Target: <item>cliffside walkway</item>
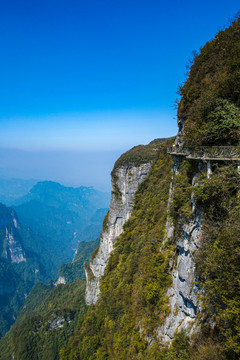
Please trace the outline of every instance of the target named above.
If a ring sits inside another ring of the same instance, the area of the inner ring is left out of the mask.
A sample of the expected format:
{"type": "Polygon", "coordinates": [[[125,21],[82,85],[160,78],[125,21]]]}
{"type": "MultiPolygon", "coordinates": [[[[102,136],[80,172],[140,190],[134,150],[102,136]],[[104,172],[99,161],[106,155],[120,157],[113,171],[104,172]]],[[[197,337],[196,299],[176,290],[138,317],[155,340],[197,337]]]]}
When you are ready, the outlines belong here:
{"type": "Polygon", "coordinates": [[[198,146],[194,147],[190,146],[185,146],[181,147],[175,146],[169,146],[167,150],[169,154],[179,156],[183,156],[189,159],[197,160],[216,161],[222,160],[223,161],[240,161],[240,146],[211,146],[213,147],[207,146],[198,146]]]}

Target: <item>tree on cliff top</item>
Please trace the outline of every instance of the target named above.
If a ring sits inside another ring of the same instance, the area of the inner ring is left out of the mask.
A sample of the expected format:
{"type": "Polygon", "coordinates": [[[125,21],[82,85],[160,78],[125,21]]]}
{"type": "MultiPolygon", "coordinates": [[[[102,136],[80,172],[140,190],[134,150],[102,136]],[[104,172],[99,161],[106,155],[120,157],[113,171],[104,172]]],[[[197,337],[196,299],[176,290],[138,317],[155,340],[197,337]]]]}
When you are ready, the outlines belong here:
{"type": "Polygon", "coordinates": [[[235,145],[240,143],[239,131],[240,127],[239,113],[240,103],[240,16],[228,28],[219,32],[214,39],[206,44],[195,58],[185,83],[180,89],[181,98],[178,109],[178,118],[184,120],[184,140],[186,144],[196,144],[205,137],[204,141],[206,145],[222,144],[228,144],[235,145]]]}

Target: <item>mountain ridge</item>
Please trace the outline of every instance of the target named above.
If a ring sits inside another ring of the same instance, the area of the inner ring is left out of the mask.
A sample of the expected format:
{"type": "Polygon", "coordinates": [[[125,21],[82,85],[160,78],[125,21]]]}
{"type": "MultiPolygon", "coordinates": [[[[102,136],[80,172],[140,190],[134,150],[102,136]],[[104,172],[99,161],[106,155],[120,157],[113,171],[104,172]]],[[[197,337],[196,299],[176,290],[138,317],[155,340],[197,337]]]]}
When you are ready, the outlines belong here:
{"type": "MultiPolygon", "coordinates": [[[[0,357],[7,354],[6,360],[13,357],[19,360],[51,359],[70,360],[157,360],[177,359],[186,360],[239,360],[240,352],[240,275],[239,271],[240,255],[239,231],[240,203],[240,174],[235,162],[212,160],[212,175],[207,174],[207,164],[205,159],[185,159],[182,155],[167,154],[167,147],[174,140],[170,139],[159,146],[152,159],[151,167],[135,192],[129,217],[125,217],[113,242],[105,242],[108,248],[107,257],[99,257],[99,264],[103,269],[99,283],[99,291],[93,305],[86,308],[83,296],[78,303],[80,310],[74,326],[68,334],[69,317],[58,318],[54,308],[54,325],[51,312],[45,308],[45,321],[52,323],[51,342],[46,341],[49,325],[39,326],[39,316],[30,317],[21,329],[21,322],[8,333],[7,337],[0,342],[0,357]],[[31,334],[30,341],[27,334],[31,334]]],[[[193,63],[185,83],[181,90],[181,98],[178,109],[178,120],[179,130],[175,142],[176,146],[188,145],[199,146],[201,140],[210,145],[219,144],[239,145],[240,123],[239,109],[240,99],[240,17],[228,28],[218,33],[214,39],[203,47],[193,63]],[[216,129],[227,130],[216,135],[216,129]]],[[[122,157],[124,169],[116,163],[112,175],[112,192],[117,204],[116,209],[124,211],[125,186],[128,177],[119,185],[118,168],[128,174],[135,162],[142,161],[141,156],[135,157],[138,146],[122,157]]],[[[89,265],[87,269],[88,283],[95,280],[96,274],[89,265]]],[[[57,285],[58,295],[64,294],[68,285],[57,285]]],[[[93,253],[92,263],[101,250],[99,246],[93,253]]],[[[109,224],[108,214],[103,223],[103,231],[109,224]]],[[[67,307],[63,310],[68,313],[67,307]]]]}

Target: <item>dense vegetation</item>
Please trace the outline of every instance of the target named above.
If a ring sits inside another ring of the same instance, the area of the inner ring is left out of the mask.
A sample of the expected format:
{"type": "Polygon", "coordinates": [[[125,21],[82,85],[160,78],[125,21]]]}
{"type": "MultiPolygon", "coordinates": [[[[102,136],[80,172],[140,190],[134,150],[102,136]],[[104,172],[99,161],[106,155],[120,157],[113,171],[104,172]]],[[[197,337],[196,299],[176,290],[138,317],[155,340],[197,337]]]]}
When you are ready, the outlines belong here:
{"type": "MultiPolygon", "coordinates": [[[[174,244],[168,244],[159,252],[163,235],[166,212],[166,201],[170,180],[169,161],[165,153],[160,153],[147,179],[139,188],[132,217],[125,225],[124,232],[117,241],[115,250],[111,257],[101,284],[101,296],[97,304],[90,308],[86,316],[80,319],[76,330],[67,347],[61,351],[61,359],[195,359],[239,359],[240,353],[239,345],[240,341],[239,320],[240,309],[239,248],[239,175],[234,166],[223,164],[215,164],[213,176],[207,179],[205,171],[201,172],[197,164],[189,162],[182,164],[174,184],[175,189],[171,211],[171,215],[175,224],[175,236],[181,229],[181,224],[192,219],[192,192],[194,192],[196,206],[202,211],[204,223],[202,245],[196,255],[199,283],[202,289],[202,300],[203,312],[199,315],[200,327],[199,333],[191,338],[184,331],[176,334],[175,339],[169,348],[162,346],[160,341],[156,339],[156,328],[163,322],[168,310],[165,291],[172,281],[169,275],[169,258],[174,258],[176,250],[174,244]],[[198,172],[198,186],[192,187],[192,176],[198,172]]],[[[184,121],[184,139],[186,143],[198,145],[235,145],[239,143],[240,127],[240,95],[239,91],[240,75],[240,18],[227,29],[219,33],[214,40],[204,46],[191,68],[187,81],[181,89],[181,99],[178,110],[178,117],[184,121]]],[[[136,160],[126,154],[116,164],[114,170],[123,163],[136,160]]],[[[137,163],[141,162],[141,158],[136,158],[137,163]]]]}
{"type": "Polygon", "coordinates": [[[123,166],[131,167],[134,166],[139,166],[143,164],[151,162],[155,159],[157,150],[158,150],[160,145],[167,139],[164,138],[159,138],[152,141],[147,145],[139,145],[134,147],[120,156],[118,160],[115,163],[113,169],[111,173],[113,191],[116,197],[120,197],[120,190],[117,184],[118,177],[117,174],[117,169],[123,166]]]}
{"type": "Polygon", "coordinates": [[[125,153],[121,155],[117,161],[116,161],[113,169],[112,174],[114,173],[116,169],[122,166],[139,166],[140,164],[149,162],[155,159],[156,155],[156,151],[157,151],[159,147],[166,139],[162,138],[161,138],[152,141],[147,145],[139,145],[134,147],[125,153]]]}
{"type": "Polygon", "coordinates": [[[168,262],[173,255],[171,246],[164,251],[158,252],[164,237],[164,228],[166,217],[166,211],[171,173],[171,157],[166,155],[166,147],[161,147],[148,177],[140,186],[135,197],[135,204],[132,216],[124,226],[124,232],[117,240],[114,252],[111,256],[101,284],[101,297],[97,305],[90,308],[86,316],[80,319],[74,335],[71,339],[67,348],[61,351],[61,359],[133,359],[140,353],[150,359],[151,354],[148,350],[148,343],[145,337],[155,337],[154,333],[157,326],[163,322],[165,315],[169,312],[165,293],[166,289],[171,283],[168,262]]]}
{"type": "Polygon", "coordinates": [[[225,30],[218,33],[214,39],[206,44],[195,58],[190,70],[188,77],[184,85],[180,89],[181,99],[178,108],[178,117],[184,121],[184,135],[185,143],[197,145],[234,145],[239,143],[240,137],[240,76],[240,17],[230,27],[225,30]]]}
{"type": "MultiPolygon", "coordinates": [[[[171,172],[171,157],[166,155],[166,150],[164,146],[154,155],[158,155],[149,177],[140,187],[136,195],[136,203],[133,216],[125,226],[124,234],[119,239],[116,246],[116,250],[110,260],[102,286],[102,292],[103,296],[97,308],[90,308],[87,316],[83,315],[86,309],[80,293],[76,296],[75,289],[77,282],[67,285],[58,285],[56,289],[51,289],[50,285],[37,284],[29,296],[17,321],[1,343],[2,355],[4,359],[11,359],[12,353],[16,359],[58,359],[60,350],[63,358],[71,358],[81,351],[85,359],[91,359],[93,354],[97,353],[97,358],[106,357],[105,353],[113,354],[111,358],[131,358],[132,354],[137,354],[141,348],[148,354],[148,344],[144,337],[139,335],[139,329],[143,329],[143,333],[153,337],[155,328],[168,312],[167,300],[165,296],[165,290],[171,283],[171,277],[168,271],[168,263],[173,254],[171,247],[161,253],[157,252],[163,239],[166,210],[171,172]],[[61,317],[65,319],[63,328],[49,329],[54,320],[61,317]],[[72,302],[78,305],[80,311],[76,312],[71,306],[72,302]],[[84,345],[78,341],[84,338],[84,345]],[[68,346],[67,345],[70,335],[72,336],[68,346]],[[70,313],[73,321],[69,322],[70,313]],[[137,276],[142,272],[142,277],[137,276]]],[[[81,257],[77,255],[75,261],[82,261],[81,257]]]]}
{"type": "Polygon", "coordinates": [[[85,277],[84,268],[83,266],[86,261],[88,262],[94,250],[98,247],[100,241],[99,237],[98,239],[92,241],[84,242],[80,242],[79,245],[76,255],[74,257],[73,261],[70,263],[62,264],[59,269],[58,273],[58,277],[62,277],[65,279],[66,283],[71,283],[77,280],[83,279],[85,277]]]}
{"type": "MultiPolygon", "coordinates": [[[[0,337],[3,336],[16,319],[19,311],[31,289],[39,281],[48,283],[50,279],[56,279],[59,266],[64,262],[71,261],[80,240],[84,240],[73,263],[62,265],[59,273],[63,273],[68,283],[84,278],[84,270],[82,264],[90,258],[92,252],[97,246],[98,241],[87,243],[87,240],[96,239],[100,235],[103,219],[106,213],[109,199],[109,194],[102,193],[86,187],[76,188],[68,188],[54,182],[41,182],[34,186],[30,192],[22,198],[15,201],[17,213],[12,209],[0,204],[0,333],[0,337]],[[22,251],[24,255],[24,261],[12,260],[13,255],[17,258],[22,251]],[[11,234],[12,240],[7,239],[6,230],[11,234]]],[[[19,191],[11,192],[11,197],[15,194],[21,193],[30,182],[20,183],[19,191]]],[[[14,184],[19,182],[13,181],[9,186],[14,184]]],[[[3,193],[7,185],[2,188],[3,193]]]]}
{"type": "Polygon", "coordinates": [[[239,198],[240,176],[235,166],[220,165],[215,167],[213,175],[207,180],[205,170],[199,171],[194,162],[184,162],[174,180],[175,191],[171,211],[171,215],[176,223],[175,232],[181,231],[177,224],[192,218],[191,195],[193,190],[196,204],[204,214],[204,226],[202,246],[196,256],[197,264],[201,286],[204,290],[202,301],[204,312],[200,313],[201,330],[191,341],[187,333],[181,332],[175,335],[175,339],[169,348],[162,345],[156,335],[158,326],[162,324],[169,311],[168,304],[165,294],[166,288],[171,285],[171,277],[169,271],[169,261],[174,260],[176,253],[176,245],[168,243],[159,251],[163,240],[169,185],[171,174],[171,160],[162,147],[148,177],[140,186],[135,198],[135,206],[132,216],[124,227],[124,232],[117,241],[115,250],[111,256],[101,286],[101,296],[99,302],[85,313],[86,309],[82,295],[74,290],[77,283],[72,284],[73,288],[60,285],[54,291],[48,286],[39,284],[34,290],[21,313],[20,318],[2,344],[4,359],[8,359],[13,352],[16,359],[60,359],[109,359],[165,359],[199,360],[238,359],[240,335],[239,328],[240,291],[239,264],[240,260],[239,249],[239,216],[240,202],[239,198]],[[56,318],[63,318],[64,327],[49,330],[56,318]],[[192,186],[192,175],[198,173],[198,185],[192,186]],[[70,315],[73,321],[69,323],[70,315]]]}
{"type": "Polygon", "coordinates": [[[93,188],[83,187],[78,188],[66,187],[54,182],[48,181],[44,181],[36,184],[27,195],[17,200],[14,207],[22,224],[24,224],[31,229],[31,234],[22,227],[22,236],[25,246],[31,251],[38,254],[41,259],[45,259],[47,272],[49,277],[55,278],[60,265],[64,263],[72,261],[75,251],[78,247],[79,241],[89,241],[95,239],[101,234],[102,222],[107,210],[110,198],[110,194],[94,190],[93,188]]]}
{"type": "Polygon", "coordinates": [[[235,164],[219,162],[215,164],[214,173],[207,179],[205,166],[196,166],[195,162],[184,161],[175,179],[173,201],[171,207],[171,214],[175,222],[175,236],[178,236],[181,230],[181,223],[186,222],[192,218],[192,194],[194,194],[195,204],[203,215],[203,233],[200,247],[195,256],[199,278],[199,285],[202,289],[201,302],[203,310],[199,315],[200,330],[187,347],[187,355],[182,359],[219,359],[238,360],[240,355],[240,331],[239,327],[240,319],[240,276],[239,272],[240,256],[239,224],[240,212],[240,175],[235,164]],[[197,185],[192,186],[193,173],[198,176],[197,185]]]}
{"type": "MultiPolygon", "coordinates": [[[[59,268],[59,275],[64,277],[69,285],[58,285],[56,288],[51,280],[48,285],[39,282],[34,286],[27,298],[18,316],[17,320],[5,338],[1,341],[0,346],[2,353],[0,351],[0,359],[11,359],[13,354],[16,359],[33,360],[33,359],[52,360],[58,359],[60,350],[64,346],[66,346],[69,339],[73,334],[79,317],[86,313],[87,308],[84,301],[85,292],[85,287],[83,263],[89,260],[93,251],[99,244],[99,239],[88,242],[81,242],[72,263],[64,264],[59,268]]],[[[8,269],[6,281],[10,281],[13,286],[20,279],[8,269]]],[[[18,309],[22,305],[23,299],[19,303],[18,309]]],[[[9,299],[5,297],[6,301],[9,299]]],[[[3,315],[1,310],[1,317],[3,315]]]]}
{"type": "Polygon", "coordinates": [[[26,296],[37,281],[47,281],[44,264],[34,253],[25,248],[21,234],[22,230],[22,227],[18,220],[17,216],[14,210],[5,206],[0,203],[0,310],[0,336],[3,336],[17,317],[18,312],[24,301],[26,296]],[[22,259],[18,256],[22,254],[22,259]]]}
{"type": "Polygon", "coordinates": [[[59,285],[55,288],[52,288],[51,285],[45,285],[41,283],[37,284],[31,293],[24,306],[20,314],[18,319],[4,339],[0,343],[0,359],[6,360],[11,358],[22,360],[54,360],[59,358],[58,354],[61,348],[66,345],[76,326],[78,318],[86,312],[86,307],[84,299],[85,282],[83,280],[66,285],[59,285]]]}
{"type": "MultiPolygon", "coordinates": [[[[170,240],[163,242],[167,213],[167,207],[171,177],[172,159],[166,152],[166,145],[173,141],[162,144],[154,142],[148,148],[138,147],[125,154],[116,162],[113,172],[113,182],[116,169],[121,165],[131,166],[143,163],[147,160],[154,161],[149,174],[136,193],[134,209],[130,218],[124,225],[124,231],[116,242],[100,286],[101,294],[98,302],[87,310],[83,298],[83,283],[76,282],[53,289],[49,286],[39,284],[33,291],[18,321],[1,343],[1,355],[4,360],[16,359],[107,360],[144,360],[238,360],[240,356],[240,243],[239,239],[240,197],[240,176],[235,163],[213,162],[213,174],[207,179],[205,162],[183,161],[173,179],[174,191],[169,213],[174,223],[174,237],[170,240]],[[182,225],[192,220],[194,216],[193,202],[201,216],[202,234],[200,246],[194,255],[197,268],[202,310],[198,315],[198,332],[191,336],[185,331],[178,332],[169,346],[163,345],[158,335],[158,329],[163,323],[170,310],[166,290],[173,283],[169,266],[174,266],[177,253],[175,240],[183,230],[182,225]],[[58,318],[63,327],[55,326],[58,318]],[[195,180],[192,186],[193,175],[195,180]]],[[[240,70],[240,17],[227,29],[221,32],[210,42],[203,47],[192,66],[185,84],[181,89],[181,99],[178,111],[179,119],[184,121],[184,140],[189,144],[219,145],[239,144],[240,70]]]]}
{"type": "Polygon", "coordinates": [[[197,263],[201,281],[205,292],[203,296],[202,301],[205,310],[202,317],[205,332],[212,337],[214,343],[218,344],[221,357],[232,360],[240,358],[240,274],[239,270],[240,258],[240,226],[239,222],[240,216],[240,175],[236,168],[236,165],[225,165],[216,169],[214,174],[208,179],[204,178],[195,193],[197,204],[201,207],[204,212],[204,230],[202,244],[201,248],[197,256],[197,263]]]}

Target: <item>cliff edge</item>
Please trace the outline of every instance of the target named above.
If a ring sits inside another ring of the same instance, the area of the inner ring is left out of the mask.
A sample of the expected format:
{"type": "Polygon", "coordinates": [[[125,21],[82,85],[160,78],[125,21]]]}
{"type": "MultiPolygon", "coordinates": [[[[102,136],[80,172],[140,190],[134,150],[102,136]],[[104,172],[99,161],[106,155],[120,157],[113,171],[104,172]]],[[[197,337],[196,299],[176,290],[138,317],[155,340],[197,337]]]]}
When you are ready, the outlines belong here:
{"type": "Polygon", "coordinates": [[[113,249],[116,238],[122,233],[124,224],[130,217],[134,204],[134,196],[138,187],[147,176],[151,167],[151,164],[156,154],[158,147],[165,139],[157,139],[145,146],[141,145],[135,147],[121,156],[115,163],[111,176],[112,189],[110,207],[108,212],[104,220],[100,243],[100,244],[93,254],[89,265],[85,263],[85,271],[87,283],[86,288],[86,301],[87,305],[96,303],[100,292],[100,280],[104,273],[110,255],[113,249]]]}

